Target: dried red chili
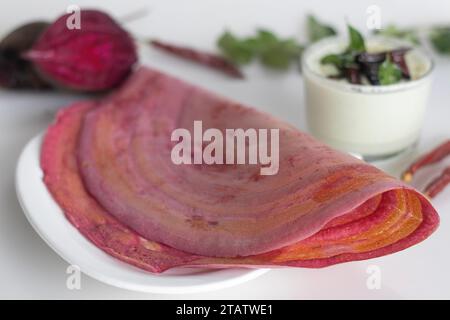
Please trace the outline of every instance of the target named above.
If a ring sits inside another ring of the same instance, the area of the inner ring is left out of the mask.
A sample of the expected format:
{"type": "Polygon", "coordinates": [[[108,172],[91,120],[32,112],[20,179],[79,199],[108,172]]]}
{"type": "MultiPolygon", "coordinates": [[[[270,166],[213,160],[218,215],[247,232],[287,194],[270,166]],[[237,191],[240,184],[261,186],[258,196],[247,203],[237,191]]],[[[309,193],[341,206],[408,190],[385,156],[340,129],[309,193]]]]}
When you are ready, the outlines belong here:
{"type": "Polygon", "coordinates": [[[155,40],[150,41],[151,45],[155,47],[164,51],[183,58],[215,69],[235,78],[244,78],[244,77],[240,70],[234,65],[229,61],[223,57],[219,55],[200,51],[192,48],[175,45],[168,43],[155,40]]]}
{"type": "Polygon", "coordinates": [[[409,50],[410,52],[410,48],[401,48],[388,52],[387,54],[390,58],[392,62],[396,64],[400,69],[402,73],[403,78],[407,79],[411,79],[410,74],[408,66],[405,59],[405,55],[409,50]]]}
{"type": "Polygon", "coordinates": [[[356,56],[356,61],[360,66],[361,70],[368,80],[372,85],[379,85],[380,83],[379,78],[379,74],[378,76],[380,66],[386,58],[386,53],[372,53],[364,52],[356,56]]]}
{"type": "Polygon", "coordinates": [[[449,183],[450,185],[450,167],[447,167],[441,174],[441,175],[434,179],[425,189],[424,193],[431,198],[435,197],[438,193],[442,191],[449,183]]]}
{"type": "Polygon", "coordinates": [[[356,66],[352,66],[344,69],[345,78],[352,84],[360,84],[362,83],[361,78],[361,76],[359,68],[356,66]]]}
{"type": "Polygon", "coordinates": [[[446,141],[431,151],[426,154],[410,165],[407,169],[402,175],[402,179],[406,182],[412,181],[413,176],[416,171],[421,168],[428,165],[438,162],[443,159],[450,154],[450,140],[446,141]]]}

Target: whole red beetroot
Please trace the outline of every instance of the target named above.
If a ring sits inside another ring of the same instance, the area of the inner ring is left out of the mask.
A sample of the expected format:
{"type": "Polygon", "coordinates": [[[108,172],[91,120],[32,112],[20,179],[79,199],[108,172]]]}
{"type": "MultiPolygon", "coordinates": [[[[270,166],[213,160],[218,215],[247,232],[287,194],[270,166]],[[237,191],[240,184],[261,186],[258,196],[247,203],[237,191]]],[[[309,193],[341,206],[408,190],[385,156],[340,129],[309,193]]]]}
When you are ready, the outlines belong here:
{"type": "Polygon", "coordinates": [[[50,89],[50,84],[38,74],[30,61],[23,59],[22,55],[32,47],[41,34],[47,28],[48,23],[41,21],[30,22],[15,29],[0,41],[0,87],[12,89],[32,89],[37,90],[50,89]]]}
{"type": "Polygon", "coordinates": [[[63,15],[47,28],[29,51],[24,56],[32,61],[39,72],[56,85],[80,91],[100,91],[112,88],[120,84],[128,75],[137,59],[135,44],[131,36],[107,14],[96,10],[80,10],[80,29],[69,29],[66,24],[69,14],[63,15]]]}

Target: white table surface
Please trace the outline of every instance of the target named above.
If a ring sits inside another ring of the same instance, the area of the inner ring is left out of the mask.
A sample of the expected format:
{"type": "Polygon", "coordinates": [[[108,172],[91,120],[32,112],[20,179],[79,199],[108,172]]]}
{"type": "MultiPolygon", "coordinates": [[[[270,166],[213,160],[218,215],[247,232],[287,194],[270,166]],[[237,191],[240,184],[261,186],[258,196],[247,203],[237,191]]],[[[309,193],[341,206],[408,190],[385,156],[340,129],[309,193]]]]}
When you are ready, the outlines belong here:
{"type": "MultiPolygon", "coordinates": [[[[431,238],[417,246],[393,255],[367,261],[349,263],[319,270],[297,269],[275,269],[253,281],[231,288],[208,293],[185,295],[156,295],[132,292],[108,286],[83,275],[80,290],[66,289],[66,263],[43,242],[30,226],[18,204],[14,189],[14,172],[17,159],[22,148],[29,139],[46,128],[58,108],[82,97],[68,94],[15,92],[0,90],[0,298],[85,299],[173,299],[235,299],[239,298],[254,299],[368,298],[450,298],[450,249],[450,187],[432,202],[441,214],[441,227],[431,238]],[[381,273],[381,289],[368,290],[366,283],[368,277],[367,268],[372,265],[379,266],[381,273]]],[[[303,27],[305,13],[312,12],[342,28],[346,18],[364,31],[367,8],[373,1],[307,1],[284,0],[270,1],[253,0],[141,1],[116,1],[96,2],[118,18],[145,6],[150,11],[147,17],[127,24],[127,28],[139,37],[155,37],[213,50],[216,37],[226,27],[243,34],[252,32],[256,27],[263,26],[287,36],[294,35],[301,39],[305,38],[303,27]]],[[[234,81],[212,72],[148,49],[144,54],[144,62],[238,100],[258,107],[305,129],[301,76],[295,70],[282,74],[267,71],[254,64],[244,69],[248,79],[244,81],[234,81]]],[[[416,153],[424,151],[450,137],[450,58],[436,57],[437,66],[434,85],[422,137],[416,153]]],[[[432,23],[449,23],[450,2],[433,0],[423,1],[378,1],[381,10],[383,23],[394,21],[400,24],[428,25],[432,23]]],[[[51,18],[64,11],[71,2],[58,0],[32,1],[16,0],[0,5],[0,34],[24,21],[35,18],[51,18]]],[[[396,175],[415,155],[411,154],[379,166],[396,175]]],[[[82,7],[98,7],[94,1],[76,1],[82,7]]],[[[437,173],[439,168],[435,167],[423,172],[422,177],[437,173]]]]}

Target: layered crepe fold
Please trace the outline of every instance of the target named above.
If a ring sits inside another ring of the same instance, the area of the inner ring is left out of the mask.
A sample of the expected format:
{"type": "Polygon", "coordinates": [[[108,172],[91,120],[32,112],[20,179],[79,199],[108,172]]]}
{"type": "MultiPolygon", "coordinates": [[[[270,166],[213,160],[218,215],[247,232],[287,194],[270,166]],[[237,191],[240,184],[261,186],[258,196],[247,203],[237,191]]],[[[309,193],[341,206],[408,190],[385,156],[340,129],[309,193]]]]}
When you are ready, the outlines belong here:
{"type": "Polygon", "coordinates": [[[155,70],[142,67],[115,93],[102,101],[77,103],[60,111],[54,124],[48,128],[42,147],[41,160],[45,184],[72,224],[98,247],[117,258],[151,272],[160,272],[178,266],[241,267],[276,266],[322,267],[348,261],[373,258],[402,250],[427,238],[439,225],[438,215],[427,199],[415,190],[372,166],[348,155],[337,152],[290,125],[258,111],[221,97],[155,70]],[[276,175],[260,175],[260,165],[249,164],[239,165],[174,164],[171,159],[171,151],[175,143],[170,139],[173,129],[185,128],[191,131],[195,120],[201,120],[204,128],[279,129],[279,170],[276,175]]]}

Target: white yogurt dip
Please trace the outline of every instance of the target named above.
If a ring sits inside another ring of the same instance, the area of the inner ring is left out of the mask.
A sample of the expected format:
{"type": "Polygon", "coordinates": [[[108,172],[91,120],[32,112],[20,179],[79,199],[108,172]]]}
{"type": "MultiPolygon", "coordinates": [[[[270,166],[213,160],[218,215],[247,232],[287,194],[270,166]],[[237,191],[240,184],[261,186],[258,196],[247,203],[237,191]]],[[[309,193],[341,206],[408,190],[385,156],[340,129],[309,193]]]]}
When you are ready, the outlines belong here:
{"type": "MultiPolygon", "coordinates": [[[[340,53],[344,51],[348,43],[346,39],[336,38],[327,38],[309,47],[305,52],[302,58],[302,67],[304,78],[307,122],[310,132],[318,139],[338,149],[358,154],[366,158],[381,158],[395,154],[413,145],[419,138],[430,89],[433,64],[429,56],[419,49],[415,48],[408,52],[405,57],[411,76],[411,80],[403,80],[396,84],[380,86],[349,84],[345,79],[341,80],[330,79],[326,77],[336,72],[333,66],[320,64],[320,60],[326,55],[332,53],[340,53]]],[[[411,45],[404,42],[382,37],[375,37],[365,40],[369,52],[373,52],[390,50],[411,45]]]]}

